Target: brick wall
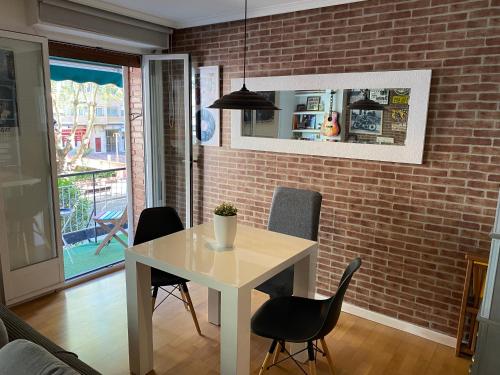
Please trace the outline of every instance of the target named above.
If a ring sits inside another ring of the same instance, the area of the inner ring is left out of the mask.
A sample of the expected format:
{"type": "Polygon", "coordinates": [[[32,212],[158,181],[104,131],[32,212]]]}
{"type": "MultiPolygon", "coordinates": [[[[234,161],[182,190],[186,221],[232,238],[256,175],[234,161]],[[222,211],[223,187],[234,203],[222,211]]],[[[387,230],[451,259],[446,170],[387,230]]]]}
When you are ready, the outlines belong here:
{"type": "MultiPolygon", "coordinates": [[[[262,227],[266,225],[273,190],[278,184],[318,190],[324,196],[319,234],[318,291],[326,295],[335,291],[338,279],[347,261],[360,254],[364,263],[347,297],[348,301],[361,307],[449,334],[455,334],[464,275],[464,251],[489,250],[488,234],[492,226],[500,179],[500,134],[499,105],[500,23],[499,0],[458,1],[454,0],[428,0],[408,1],[373,0],[356,3],[253,19],[249,23],[248,71],[250,76],[259,76],[415,69],[432,69],[433,73],[423,166],[230,149],[230,111],[223,111],[222,148],[199,148],[199,161],[195,168],[195,221],[210,219],[212,208],[223,199],[233,201],[239,206],[239,221],[262,227]]],[[[221,65],[223,73],[223,93],[229,93],[231,78],[242,77],[242,21],[178,30],[174,34],[174,50],[192,53],[194,66],[221,65]]]]}
{"type": "Polygon", "coordinates": [[[134,220],[134,228],[137,223],[140,213],[145,208],[145,189],[144,144],[142,105],[142,74],[140,68],[129,68],[128,72],[129,76],[129,95],[131,122],[130,136],[131,138],[131,163],[133,204],[134,220]]]}

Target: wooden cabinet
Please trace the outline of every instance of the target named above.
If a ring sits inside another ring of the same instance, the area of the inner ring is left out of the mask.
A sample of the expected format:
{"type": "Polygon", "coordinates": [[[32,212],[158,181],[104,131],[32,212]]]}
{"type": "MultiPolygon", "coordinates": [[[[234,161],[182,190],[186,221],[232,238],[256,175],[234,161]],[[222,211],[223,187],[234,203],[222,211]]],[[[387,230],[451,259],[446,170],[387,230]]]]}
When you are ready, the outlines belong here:
{"type": "Polygon", "coordinates": [[[486,274],[488,262],[488,253],[468,253],[465,257],[467,261],[467,267],[461,306],[460,313],[460,317],[457,334],[456,355],[473,355],[475,349],[477,337],[478,323],[477,318],[483,297],[486,274]]]}

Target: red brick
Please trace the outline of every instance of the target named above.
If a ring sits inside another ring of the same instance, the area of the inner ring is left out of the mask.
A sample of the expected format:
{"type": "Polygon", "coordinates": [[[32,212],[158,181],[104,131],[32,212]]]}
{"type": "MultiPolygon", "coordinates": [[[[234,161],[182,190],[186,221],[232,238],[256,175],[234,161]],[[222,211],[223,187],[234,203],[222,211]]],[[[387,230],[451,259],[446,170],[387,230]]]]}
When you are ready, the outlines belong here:
{"type": "MultiPolygon", "coordinates": [[[[463,250],[489,250],[488,233],[491,229],[500,179],[500,136],[498,132],[498,86],[500,78],[499,20],[491,15],[499,0],[443,0],[367,1],[262,18],[252,21],[249,71],[252,76],[427,68],[433,69],[423,166],[396,163],[370,162],[235,150],[230,148],[230,115],[223,111],[221,148],[203,148],[204,167],[195,166],[195,190],[203,188],[195,197],[196,222],[209,221],[212,207],[221,199],[233,200],[241,207],[241,222],[265,228],[273,191],[276,185],[294,186],[319,190],[323,195],[323,209],[320,228],[320,252],[317,290],[327,293],[334,292],[342,269],[350,258],[361,254],[364,263],[346,300],[361,307],[454,335],[464,273],[463,250]]],[[[242,53],[233,51],[242,41],[242,21],[174,31],[174,52],[191,52],[196,66],[222,64],[224,91],[228,93],[230,78],[241,77],[242,53]]],[[[137,162],[141,162],[141,150],[137,150],[137,162]]]]}

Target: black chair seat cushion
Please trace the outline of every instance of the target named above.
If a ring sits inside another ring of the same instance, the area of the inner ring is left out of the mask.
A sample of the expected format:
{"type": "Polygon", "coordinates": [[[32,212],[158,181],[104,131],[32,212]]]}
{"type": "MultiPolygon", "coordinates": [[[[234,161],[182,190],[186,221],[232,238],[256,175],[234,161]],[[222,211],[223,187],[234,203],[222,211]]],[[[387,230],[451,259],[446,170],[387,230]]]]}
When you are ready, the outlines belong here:
{"type": "Polygon", "coordinates": [[[294,270],[293,266],[279,273],[257,287],[256,289],[264,293],[269,294],[273,298],[284,296],[291,296],[293,293],[293,288],[294,270]]]}
{"type": "Polygon", "coordinates": [[[151,286],[156,287],[176,285],[188,282],[189,281],[183,278],[163,271],[151,267],[151,286]]]}
{"type": "Polygon", "coordinates": [[[310,340],[317,339],[316,335],[320,332],[324,322],[320,317],[325,313],[325,305],[324,301],[292,296],[284,296],[271,299],[264,303],[257,311],[252,318],[251,323],[252,332],[260,336],[272,339],[283,340],[289,342],[306,342],[310,340]]]}

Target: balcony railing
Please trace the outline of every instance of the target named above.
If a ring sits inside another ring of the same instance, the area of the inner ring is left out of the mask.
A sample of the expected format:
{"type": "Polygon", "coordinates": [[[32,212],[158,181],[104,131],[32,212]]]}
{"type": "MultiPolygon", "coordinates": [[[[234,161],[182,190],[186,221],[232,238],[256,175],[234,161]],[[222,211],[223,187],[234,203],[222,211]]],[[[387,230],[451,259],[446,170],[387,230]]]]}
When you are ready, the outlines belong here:
{"type": "Polygon", "coordinates": [[[58,182],[61,226],[64,245],[70,245],[85,241],[92,241],[97,242],[97,237],[104,234],[95,224],[92,219],[95,214],[105,211],[123,211],[127,205],[127,176],[126,168],[114,168],[116,169],[99,170],[58,175],[58,182]]]}

